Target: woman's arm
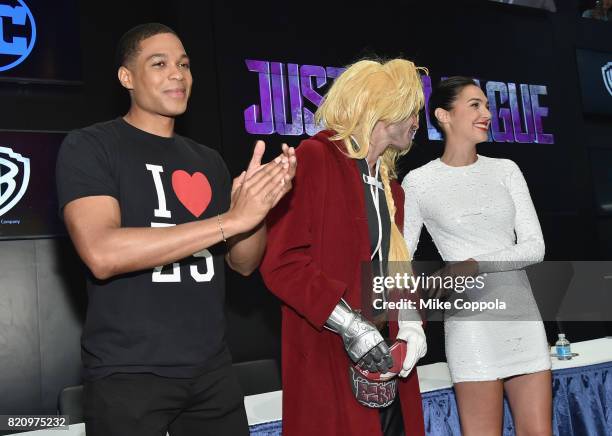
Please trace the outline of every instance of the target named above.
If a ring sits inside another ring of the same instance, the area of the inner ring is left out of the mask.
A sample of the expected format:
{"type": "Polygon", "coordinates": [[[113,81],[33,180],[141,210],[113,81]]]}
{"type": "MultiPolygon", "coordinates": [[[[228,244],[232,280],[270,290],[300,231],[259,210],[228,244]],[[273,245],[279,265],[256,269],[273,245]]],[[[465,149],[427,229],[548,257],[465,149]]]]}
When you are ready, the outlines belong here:
{"type": "Polygon", "coordinates": [[[509,161],[511,166],[508,182],[508,189],[515,207],[515,230],[517,238],[516,244],[506,248],[472,257],[479,263],[479,273],[516,270],[542,261],[544,257],[545,247],[540,224],[525,180],[518,166],[513,161],[509,161]]]}
{"type": "Polygon", "coordinates": [[[423,220],[420,209],[418,197],[418,190],[417,179],[414,172],[410,172],[403,180],[402,185],[405,194],[404,205],[404,217],[403,234],[407,244],[410,255],[413,257],[418,245],[419,240],[423,224],[423,220]]]}

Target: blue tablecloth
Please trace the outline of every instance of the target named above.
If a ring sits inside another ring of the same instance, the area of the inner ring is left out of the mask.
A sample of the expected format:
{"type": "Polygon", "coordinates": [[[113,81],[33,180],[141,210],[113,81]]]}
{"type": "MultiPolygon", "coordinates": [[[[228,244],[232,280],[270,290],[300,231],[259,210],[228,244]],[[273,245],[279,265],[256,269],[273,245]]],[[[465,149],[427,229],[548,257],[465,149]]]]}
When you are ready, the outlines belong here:
{"type": "Polygon", "coordinates": [[[256,425],[249,426],[251,436],[281,436],[282,432],[282,421],[275,421],[274,422],[264,423],[256,425]]]}
{"type": "MultiPolygon", "coordinates": [[[[553,371],[553,431],[556,436],[599,436],[612,435],[612,361],[607,363],[553,371]]],[[[426,432],[427,436],[461,436],[458,412],[453,388],[433,391],[422,394],[422,399],[426,432]]],[[[252,436],[280,436],[282,431],[282,421],[280,421],[250,426],[252,436]]],[[[504,400],[504,417],[503,436],[515,435],[510,411],[507,402],[504,400]]]]}
{"type": "MultiPolygon", "coordinates": [[[[612,361],[602,364],[564,369],[553,371],[553,433],[558,436],[597,436],[612,435],[612,361]]],[[[457,407],[453,389],[443,389],[424,393],[422,396],[426,433],[432,436],[457,436],[461,435],[457,407]]],[[[507,402],[504,400],[504,415],[503,436],[515,435],[511,414],[507,402]]]]}

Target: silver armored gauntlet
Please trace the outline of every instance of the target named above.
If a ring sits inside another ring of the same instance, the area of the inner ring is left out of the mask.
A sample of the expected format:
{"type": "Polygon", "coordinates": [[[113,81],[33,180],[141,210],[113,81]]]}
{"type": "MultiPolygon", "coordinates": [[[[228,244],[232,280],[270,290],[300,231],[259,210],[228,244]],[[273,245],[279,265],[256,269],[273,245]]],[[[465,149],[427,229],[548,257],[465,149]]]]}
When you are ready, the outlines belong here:
{"type": "Polygon", "coordinates": [[[325,326],[330,330],[338,334],[342,337],[346,351],[353,362],[357,363],[371,350],[384,340],[379,331],[369,321],[365,319],[357,312],[353,311],[345,301],[341,299],[332,312],[325,326]]]}

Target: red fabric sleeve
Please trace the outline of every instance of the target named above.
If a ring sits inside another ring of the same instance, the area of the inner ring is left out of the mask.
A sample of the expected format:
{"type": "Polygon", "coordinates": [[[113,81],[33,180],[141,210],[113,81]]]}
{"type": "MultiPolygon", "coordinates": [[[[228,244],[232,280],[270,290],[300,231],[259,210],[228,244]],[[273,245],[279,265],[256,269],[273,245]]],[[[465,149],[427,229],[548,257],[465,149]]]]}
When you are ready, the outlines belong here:
{"type": "Polygon", "coordinates": [[[315,186],[327,186],[326,161],[329,152],[324,149],[327,145],[315,140],[305,140],[296,150],[298,164],[292,191],[288,193],[268,216],[267,220],[268,232],[268,240],[266,252],[260,268],[263,279],[269,290],[320,331],[347,288],[347,283],[333,279],[323,272],[317,259],[313,258],[312,247],[313,238],[312,219],[313,211],[324,206],[322,195],[315,195],[315,186]]]}

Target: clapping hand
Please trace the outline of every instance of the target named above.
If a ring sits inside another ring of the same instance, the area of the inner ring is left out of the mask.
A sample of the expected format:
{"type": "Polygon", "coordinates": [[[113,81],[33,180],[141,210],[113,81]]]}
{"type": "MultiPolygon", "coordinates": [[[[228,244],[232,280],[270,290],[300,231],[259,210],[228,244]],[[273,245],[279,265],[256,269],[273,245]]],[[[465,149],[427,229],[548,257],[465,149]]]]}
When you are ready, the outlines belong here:
{"type": "Polygon", "coordinates": [[[291,190],[292,182],[297,166],[297,161],[294,148],[283,144],[281,154],[271,161],[265,164],[261,163],[265,150],[265,143],[257,140],[248,168],[233,180],[230,211],[239,218],[241,231],[245,232],[251,230],[263,220],[271,208],[275,206],[285,194],[291,190]]]}

